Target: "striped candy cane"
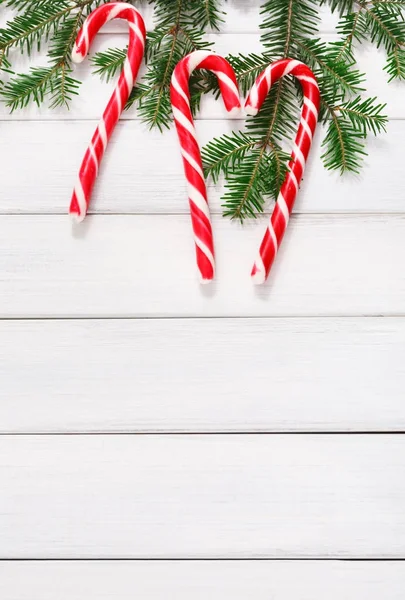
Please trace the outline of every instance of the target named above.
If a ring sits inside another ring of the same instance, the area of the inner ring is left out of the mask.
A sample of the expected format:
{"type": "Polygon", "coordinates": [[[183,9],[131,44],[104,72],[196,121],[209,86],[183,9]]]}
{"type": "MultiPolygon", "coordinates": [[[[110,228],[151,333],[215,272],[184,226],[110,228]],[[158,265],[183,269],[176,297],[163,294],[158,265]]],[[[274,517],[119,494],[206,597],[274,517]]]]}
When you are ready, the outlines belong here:
{"type": "Polygon", "coordinates": [[[202,283],[207,283],[215,277],[215,266],[213,236],[200,150],[197,140],[190,105],[189,80],[191,74],[196,68],[208,69],[217,75],[226,110],[231,114],[238,114],[241,108],[239,93],[235,75],[232,67],[224,58],[207,51],[194,51],[179,62],[174,71],[171,84],[171,100],[175,122],[180,142],[182,156],[188,187],[188,193],[196,247],[197,263],[202,283]]]}
{"type": "Polygon", "coordinates": [[[320,95],[318,86],[315,76],[307,66],[297,60],[283,59],[272,63],[257,79],[246,102],[246,113],[253,116],[258,113],[273,83],[288,74],[294,75],[301,83],[304,96],[303,108],[300,122],[292,153],[292,157],[288,165],[288,172],[281,188],[272,216],[261,245],[259,254],[252,271],[252,277],[255,283],[260,284],[265,281],[269,273],[286,230],[293,207],[303,175],[317,123],[320,103],[320,95]]]}
{"type": "Polygon", "coordinates": [[[113,2],[101,6],[92,13],[86,20],[77,38],[72,55],[72,60],[77,63],[82,62],[87,55],[92,42],[100,29],[104,24],[113,19],[119,18],[127,20],[129,24],[129,39],[128,52],[119,81],[93,137],[82,163],[78,180],[73,193],[69,213],[78,221],[82,221],[87,213],[93,187],[98,173],[99,167],[108,143],[132,90],[143,58],[146,34],[144,22],[138,11],[131,5],[120,2],[113,2]]]}

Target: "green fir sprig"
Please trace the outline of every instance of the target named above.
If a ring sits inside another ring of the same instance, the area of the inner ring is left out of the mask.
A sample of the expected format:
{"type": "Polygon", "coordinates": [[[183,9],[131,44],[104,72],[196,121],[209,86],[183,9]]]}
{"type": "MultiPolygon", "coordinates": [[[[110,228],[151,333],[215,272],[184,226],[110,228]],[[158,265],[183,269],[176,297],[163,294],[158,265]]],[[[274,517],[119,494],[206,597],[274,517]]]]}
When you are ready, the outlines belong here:
{"type": "MultiPolygon", "coordinates": [[[[320,120],[326,127],[322,158],[326,168],[346,172],[359,172],[365,154],[365,142],[368,134],[377,135],[385,130],[387,119],[383,113],[385,106],[374,98],[363,98],[365,75],[357,69],[353,51],[354,40],[364,41],[367,32],[357,29],[358,12],[364,8],[353,3],[333,1],[333,10],[341,10],[342,16],[338,30],[341,37],[337,42],[324,42],[317,36],[319,23],[319,2],[315,0],[269,0],[262,5],[262,43],[265,50],[263,54],[230,56],[229,60],[237,72],[243,93],[247,93],[259,73],[274,59],[286,57],[297,58],[310,66],[317,77],[320,86],[322,101],[320,120]],[[349,21],[353,29],[344,29],[349,21]]],[[[275,200],[284,178],[286,166],[285,141],[293,139],[298,119],[300,92],[289,76],[273,86],[268,98],[258,116],[247,119],[246,129],[247,139],[222,137],[208,144],[203,152],[206,176],[224,174],[226,182],[224,201],[224,214],[242,220],[250,216],[255,216],[263,211],[269,200],[275,200]],[[264,167],[269,160],[274,162],[271,172],[264,167]]],[[[392,27],[392,8],[386,5],[383,19],[391,23],[389,30],[399,36],[401,27],[392,27]]],[[[371,31],[370,39],[378,44],[384,41],[388,44],[388,34],[381,38],[371,31]]],[[[399,71],[394,77],[401,78],[399,71]]],[[[397,2],[395,12],[400,7],[397,2]]]]}
{"type": "MultiPolygon", "coordinates": [[[[319,82],[322,99],[320,119],[325,129],[322,158],[326,168],[346,172],[359,172],[366,152],[366,137],[384,132],[387,121],[382,103],[365,95],[365,75],[357,68],[356,51],[360,44],[370,42],[385,52],[388,81],[405,79],[405,0],[263,0],[261,7],[261,29],[262,53],[239,54],[228,57],[237,74],[242,93],[246,94],[259,74],[271,61],[285,57],[300,59],[312,68],[319,82]],[[338,40],[326,42],[319,37],[320,6],[325,3],[340,17],[337,28],[338,40]]],[[[39,105],[46,101],[51,107],[69,106],[81,83],[73,77],[70,55],[74,41],[86,16],[98,6],[110,0],[0,0],[0,4],[14,10],[14,16],[0,32],[0,98],[14,111],[35,102],[39,105]],[[24,73],[13,73],[13,64],[17,50],[30,57],[35,50],[46,50],[48,63],[24,73]]],[[[241,220],[256,216],[263,211],[269,201],[275,201],[286,172],[290,147],[298,124],[301,101],[301,88],[293,78],[287,77],[274,85],[259,114],[246,120],[245,129],[213,139],[203,150],[204,171],[215,180],[225,177],[224,215],[241,220]]],[[[178,61],[193,50],[211,48],[205,34],[219,29],[225,19],[225,0],[143,0],[153,5],[155,28],[148,33],[146,53],[147,71],[132,93],[127,107],[136,104],[142,120],[150,126],[163,130],[172,124],[169,90],[172,72],[178,61]]],[[[94,71],[108,81],[116,76],[123,66],[127,50],[113,48],[93,55],[94,71]]],[[[198,71],[191,78],[191,95],[195,110],[203,95],[212,91],[218,95],[217,81],[211,73],[198,71]]],[[[142,0],[129,0],[131,4],[142,8],[142,0]]]]}

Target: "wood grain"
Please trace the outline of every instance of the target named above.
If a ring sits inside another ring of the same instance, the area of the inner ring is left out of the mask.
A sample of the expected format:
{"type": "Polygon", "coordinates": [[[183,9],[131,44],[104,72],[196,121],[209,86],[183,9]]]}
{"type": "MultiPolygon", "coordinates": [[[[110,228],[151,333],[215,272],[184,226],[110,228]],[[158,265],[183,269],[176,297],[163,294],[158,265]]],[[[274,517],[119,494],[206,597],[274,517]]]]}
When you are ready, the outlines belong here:
{"type": "Polygon", "coordinates": [[[0,322],[0,433],[67,432],[154,432],[345,431],[405,431],[405,406],[402,398],[405,385],[405,319],[279,319],[254,319],[154,320],[6,321],[0,322]]]}
{"type": "Polygon", "coordinates": [[[214,220],[218,265],[217,282],[203,288],[197,282],[195,261],[189,217],[166,216],[96,216],[72,231],[68,217],[48,216],[2,216],[0,222],[0,314],[2,318],[38,317],[98,317],[287,316],[403,315],[405,302],[405,278],[402,273],[405,254],[405,219],[398,216],[300,216],[292,219],[269,282],[263,286],[252,286],[250,279],[251,266],[264,230],[264,221],[242,230],[235,224],[218,218],[214,220]]]}
{"type": "Polygon", "coordinates": [[[405,558],[405,436],[303,435],[121,436],[93,436],[7,436],[0,438],[0,479],[3,485],[0,500],[0,558],[326,558],[405,558]]]}
{"type": "Polygon", "coordinates": [[[245,600],[250,597],[256,600],[267,600],[272,597],[281,600],[351,600],[380,600],[385,597],[391,600],[403,600],[403,591],[405,587],[405,567],[403,562],[377,562],[307,561],[303,562],[241,561],[208,561],[108,562],[58,562],[0,562],[0,593],[8,600],[118,600],[133,600],[134,596],[152,600],[164,600],[168,598],[202,600],[245,600]]]}
{"type": "MultiPolygon", "coordinates": [[[[2,184],[0,188],[0,213],[24,214],[53,213],[66,214],[82,155],[97,122],[34,122],[28,127],[25,121],[2,123],[2,144],[9,150],[3,153],[2,184]],[[46,168],[39,168],[35,156],[40,156],[46,168]],[[21,177],[21,165],[24,165],[24,177],[21,177]]],[[[150,132],[138,121],[120,123],[108,149],[92,199],[91,211],[97,213],[163,214],[168,213],[189,213],[184,174],[176,135],[173,130],[162,135],[158,132],[150,132]]],[[[405,134],[405,121],[391,121],[387,135],[369,142],[369,153],[363,173],[358,177],[346,176],[342,178],[325,170],[320,159],[323,134],[319,131],[309,161],[304,183],[298,197],[295,209],[295,213],[328,212],[403,212],[405,208],[403,197],[402,151],[405,134]],[[389,177],[381,177],[381,172],[390,173],[389,177]]],[[[232,130],[231,124],[214,121],[201,121],[196,124],[201,145],[209,142],[213,137],[232,130]]],[[[212,212],[220,213],[223,188],[209,183],[209,199],[212,212]]],[[[237,125],[242,128],[243,123],[238,120],[237,125]]]]}

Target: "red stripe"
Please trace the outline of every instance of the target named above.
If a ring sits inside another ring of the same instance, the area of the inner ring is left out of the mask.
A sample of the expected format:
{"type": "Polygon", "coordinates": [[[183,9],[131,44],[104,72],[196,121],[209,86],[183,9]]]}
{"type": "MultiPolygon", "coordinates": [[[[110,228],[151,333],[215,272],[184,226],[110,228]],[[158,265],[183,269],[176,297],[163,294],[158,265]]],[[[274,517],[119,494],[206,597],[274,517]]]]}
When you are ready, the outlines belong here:
{"type": "Polygon", "coordinates": [[[190,200],[190,208],[193,228],[194,232],[199,239],[209,248],[210,252],[214,255],[214,247],[213,242],[212,227],[210,222],[202,211],[190,200]]]}

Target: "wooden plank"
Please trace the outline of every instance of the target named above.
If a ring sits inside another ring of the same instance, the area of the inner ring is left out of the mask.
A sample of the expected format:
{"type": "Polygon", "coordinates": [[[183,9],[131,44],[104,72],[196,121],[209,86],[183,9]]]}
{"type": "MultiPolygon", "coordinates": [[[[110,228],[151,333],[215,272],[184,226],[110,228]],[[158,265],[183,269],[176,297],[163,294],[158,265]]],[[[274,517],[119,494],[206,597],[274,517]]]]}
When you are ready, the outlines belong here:
{"type": "Polygon", "coordinates": [[[403,315],[405,301],[405,279],[403,273],[405,253],[404,218],[399,216],[300,216],[292,219],[269,282],[263,286],[253,286],[250,280],[251,267],[265,228],[262,221],[241,229],[237,224],[218,218],[214,219],[218,264],[217,282],[208,286],[198,285],[193,243],[189,216],[160,216],[96,216],[72,230],[68,218],[55,216],[2,216],[0,223],[0,316],[5,318],[92,317],[293,316],[403,315]]]}
{"type": "Polygon", "coordinates": [[[368,319],[262,319],[214,320],[12,321],[0,322],[0,433],[81,432],[211,432],[320,431],[405,431],[405,408],[403,400],[405,385],[404,349],[405,345],[405,319],[368,319]]]}
{"type": "Polygon", "coordinates": [[[3,485],[0,500],[0,558],[327,558],[405,558],[405,436],[381,435],[316,435],[106,436],[3,436],[0,440],[0,479],[3,485]]]}
{"type": "MultiPolygon", "coordinates": [[[[74,74],[76,78],[83,82],[79,95],[72,103],[70,110],[63,108],[51,110],[45,105],[39,108],[34,105],[11,114],[4,104],[0,104],[0,120],[50,120],[61,119],[70,121],[80,119],[99,119],[111,94],[112,84],[104,84],[97,75],[92,77],[91,73],[94,69],[88,60],[82,64],[75,66],[74,74]]],[[[388,84],[388,74],[383,70],[386,62],[386,57],[384,51],[378,50],[373,46],[366,45],[357,55],[359,68],[367,74],[367,95],[372,96],[378,96],[381,102],[387,101],[387,113],[391,119],[405,119],[405,108],[403,100],[404,84],[399,82],[388,84]]],[[[211,34],[206,38],[213,43],[215,51],[224,55],[240,53],[241,47],[245,53],[260,52],[262,48],[259,35],[255,34],[211,34]]],[[[212,94],[203,99],[200,118],[211,119],[219,119],[228,118],[221,102],[216,102],[212,94]]],[[[112,46],[125,47],[127,40],[127,35],[106,34],[98,36],[94,44],[93,52],[107,49],[112,46]]],[[[43,56],[34,56],[28,64],[26,59],[17,54],[13,63],[14,70],[25,73],[29,65],[34,66],[43,65],[47,59],[43,56]]],[[[135,106],[123,114],[122,119],[127,120],[139,119],[135,106]]],[[[322,37],[327,41],[335,41],[339,38],[335,35],[326,34],[322,37]]]]}
{"type": "MultiPolygon", "coordinates": [[[[66,214],[82,156],[97,122],[32,122],[28,129],[26,122],[2,123],[2,145],[9,150],[3,153],[2,184],[0,188],[0,214],[29,213],[66,214]],[[47,167],[39,169],[35,156],[41,156],[41,163],[47,167]],[[24,177],[21,177],[21,165],[24,165],[24,177]]],[[[158,132],[151,132],[137,120],[120,124],[109,146],[92,199],[91,211],[97,213],[129,213],[133,214],[170,213],[189,213],[184,174],[176,135],[173,130],[162,135],[158,132]]],[[[368,157],[361,177],[343,177],[325,170],[320,160],[323,132],[319,131],[308,165],[304,182],[295,207],[295,213],[329,212],[403,212],[405,208],[403,197],[402,151],[405,134],[405,121],[391,121],[387,135],[376,141],[370,139],[368,157]],[[381,178],[381,172],[390,173],[388,178],[381,178]]],[[[201,145],[208,143],[215,136],[232,130],[231,124],[217,121],[204,121],[196,124],[201,145]]],[[[208,183],[210,207],[213,213],[221,214],[221,198],[224,186],[208,183]]],[[[236,125],[241,128],[244,124],[239,120],[236,125]]]]}
{"type": "Polygon", "coordinates": [[[181,561],[135,562],[121,561],[85,562],[70,561],[66,562],[0,562],[0,591],[7,600],[98,600],[133,600],[134,596],[152,600],[165,600],[169,598],[203,600],[245,600],[251,598],[262,600],[273,598],[280,600],[341,600],[380,600],[385,597],[391,600],[402,600],[405,587],[405,567],[403,562],[377,562],[307,561],[303,562],[241,561],[181,561]]]}

